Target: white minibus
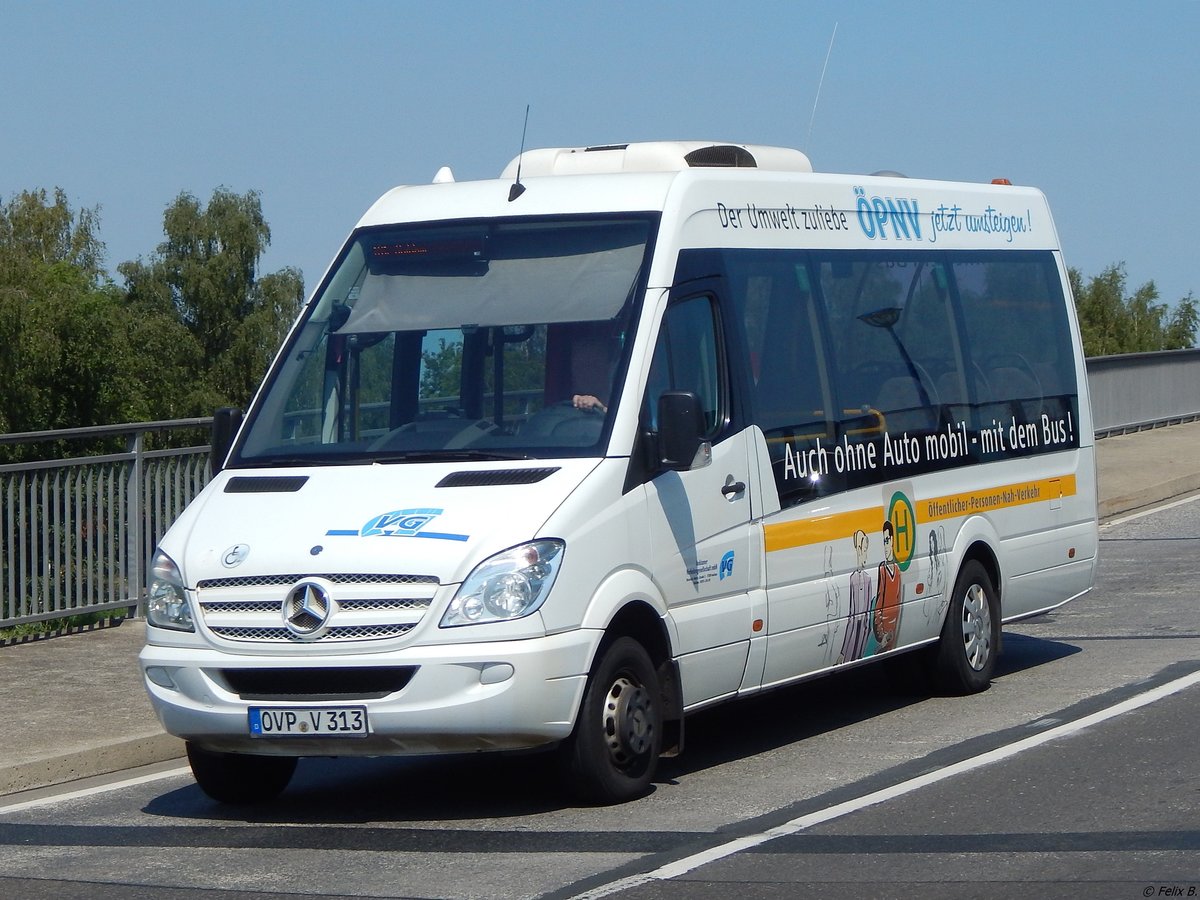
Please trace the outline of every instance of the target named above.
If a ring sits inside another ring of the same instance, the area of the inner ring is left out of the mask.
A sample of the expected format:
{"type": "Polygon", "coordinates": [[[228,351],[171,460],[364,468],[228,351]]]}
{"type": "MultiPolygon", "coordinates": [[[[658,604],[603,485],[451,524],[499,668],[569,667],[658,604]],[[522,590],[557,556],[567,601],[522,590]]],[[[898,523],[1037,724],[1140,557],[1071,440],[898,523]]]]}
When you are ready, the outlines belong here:
{"type": "Polygon", "coordinates": [[[557,755],[568,786],[594,802],[622,802],[650,790],[658,758],[681,750],[686,714],[718,703],[906,653],[942,692],[981,692],[993,677],[1003,624],[1051,610],[1092,588],[1097,556],[1096,470],[1083,355],[1059,241],[1043,194],[1025,187],[815,173],[800,151],[753,145],[668,142],[526,151],[494,180],[457,183],[446,169],[429,185],[394,188],[364,214],[299,317],[245,415],[224,409],[214,420],[214,478],[160,541],[148,586],[144,682],[166,731],[184,738],[199,787],[223,803],[266,801],[287,787],[298,758],[545,749],[557,755]]]}

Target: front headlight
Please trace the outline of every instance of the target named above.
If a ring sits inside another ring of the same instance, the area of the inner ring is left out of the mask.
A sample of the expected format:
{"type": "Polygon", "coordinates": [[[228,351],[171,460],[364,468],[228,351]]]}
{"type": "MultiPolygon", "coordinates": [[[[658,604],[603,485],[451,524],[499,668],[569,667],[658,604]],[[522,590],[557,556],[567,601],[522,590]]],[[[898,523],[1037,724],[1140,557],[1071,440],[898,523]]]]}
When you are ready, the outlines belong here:
{"type": "Polygon", "coordinates": [[[149,624],[158,627],[184,631],[194,631],[194,625],[181,574],[173,560],[160,550],[157,550],[152,561],[147,593],[147,620],[149,624]]]}
{"type": "Polygon", "coordinates": [[[518,546],[495,555],[480,563],[463,582],[442,618],[440,627],[448,627],[511,620],[532,614],[542,605],[552,586],[562,559],[565,544],[558,540],[541,540],[518,546]]]}

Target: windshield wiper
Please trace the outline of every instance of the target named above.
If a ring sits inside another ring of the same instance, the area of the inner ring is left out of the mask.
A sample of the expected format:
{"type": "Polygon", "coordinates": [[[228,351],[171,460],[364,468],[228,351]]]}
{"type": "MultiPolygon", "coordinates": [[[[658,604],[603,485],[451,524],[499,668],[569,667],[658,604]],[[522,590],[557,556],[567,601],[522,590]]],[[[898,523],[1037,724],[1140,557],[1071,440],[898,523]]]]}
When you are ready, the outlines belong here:
{"type": "Polygon", "coordinates": [[[318,467],[328,465],[344,465],[360,463],[361,459],[342,456],[312,455],[310,456],[274,456],[262,458],[241,459],[226,467],[232,469],[284,468],[300,466],[311,467],[318,467]]]}
{"type": "Polygon", "coordinates": [[[385,456],[371,457],[369,461],[379,464],[401,464],[411,462],[436,462],[470,460],[478,461],[530,460],[539,458],[525,453],[505,452],[465,449],[445,449],[441,450],[417,451],[402,451],[390,453],[385,456]]]}
{"type": "Polygon", "coordinates": [[[369,453],[359,452],[343,455],[275,456],[245,460],[240,460],[227,468],[236,469],[285,468],[298,466],[313,467],[344,465],[422,463],[426,462],[534,460],[540,458],[526,453],[464,449],[442,449],[444,450],[392,451],[385,455],[373,455],[369,453]]]}

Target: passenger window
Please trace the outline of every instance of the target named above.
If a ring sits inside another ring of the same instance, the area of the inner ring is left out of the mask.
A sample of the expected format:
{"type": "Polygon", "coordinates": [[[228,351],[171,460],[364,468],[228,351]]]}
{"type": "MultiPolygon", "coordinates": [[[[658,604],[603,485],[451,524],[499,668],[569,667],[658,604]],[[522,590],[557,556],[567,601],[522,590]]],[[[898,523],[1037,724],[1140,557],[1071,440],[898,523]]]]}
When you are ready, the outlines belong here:
{"type": "Polygon", "coordinates": [[[721,367],[718,334],[714,305],[709,297],[699,296],[676,303],[668,308],[660,332],[648,378],[647,402],[649,419],[652,427],[656,427],[658,399],[664,391],[689,391],[697,395],[704,417],[706,438],[713,438],[725,419],[725,378],[721,367]]]}
{"type": "Polygon", "coordinates": [[[806,268],[801,264],[786,266],[771,278],[761,345],[757,350],[759,364],[754,389],[755,404],[754,421],[769,435],[786,433],[791,438],[825,438],[828,433],[826,422],[826,388],[819,336],[819,324],[806,268]]]}
{"type": "MultiPolygon", "coordinates": [[[[765,436],[782,507],[835,492],[981,461],[1055,451],[1077,445],[1078,400],[1071,332],[1057,264],[1049,251],[880,250],[698,250],[681,252],[678,279],[715,275],[727,286],[730,319],[724,323],[737,376],[738,422],[758,424],[765,436]],[[1024,439],[1007,447],[1008,427],[1018,428],[1024,439]],[[1035,440],[1041,434],[1053,425],[1055,439],[1035,440]]],[[[655,368],[665,373],[670,342],[660,346],[655,368]]]]}
{"type": "Polygon", "coordinates": [[[389,421],[389,400],[392,388],[392,375],[395,352],[395,334],[391,332],[382,333],[353,335],[350,341],[354,367],[351,371],[351,378],[357,380],[357,397],[350,400],[358,406],[346,418],[354,424],[356,438],[387,433],[389,421]]]}
{"type": "Polygon", "coordinates": [[[440,408],[454,408],[460,406],[460,395],[463,357],[463,335],[459,329],[442,329],[428,331],[422,338],[419,380],[419,401],[421,413],[440,408]]]}
{"type": "Polygon", "coordinates": [[[970,367],[980,411],[980,428],[995,422],[1037,423],[1044,413],[1057,420],[1073,412],[1076,389],[1070,334],[1056,269],[1044,258],[1011,256],[1001,264],[988,261],[961,263],[954,266],[968,342],[973,350],[970,367]]]}
{"type": "Polygon", "coordinates": [[[844,432],[886,431],[894,435],[934,432],[949,416],[941,397],[942,388],[958,398],[963,392],[959,349],[944,269],[938,262],[905,256],[885,257],[875,254],[869,257],[833,256],[821,263],[821,287],[827,306],[835,348],[834,361],[844,432]]]}
{"type": "Polygon", "coordinates": [[[731,294],[742,324],[750,370],[750,420],[764,432],[781,501],[785,506],[810,497],[817,488],[813,479],[798,471],[794,458],[798,448],[807,450],[824,444],[832,436],[828,382],[824,365],[819,313],[807,266],[801,257],[776,253],[758,254],[748,252],[727,260],[731,294]]]}

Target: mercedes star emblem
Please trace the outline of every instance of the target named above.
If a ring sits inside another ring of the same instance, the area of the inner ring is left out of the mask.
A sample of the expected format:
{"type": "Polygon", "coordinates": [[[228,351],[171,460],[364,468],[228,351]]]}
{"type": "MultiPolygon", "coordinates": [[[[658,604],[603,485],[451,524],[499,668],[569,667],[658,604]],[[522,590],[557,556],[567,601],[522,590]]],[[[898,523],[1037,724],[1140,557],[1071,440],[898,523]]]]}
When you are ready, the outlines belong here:
{"type": "Polygon", "coordinates": [[[302,640],[312,640],[322,636],[327,629],[329,620],[334,608],[333,603],[325,586],[315,581],[302,581],[293,586],[283,602],[282,613],[286,626],[291,633],[302,640]]]}

